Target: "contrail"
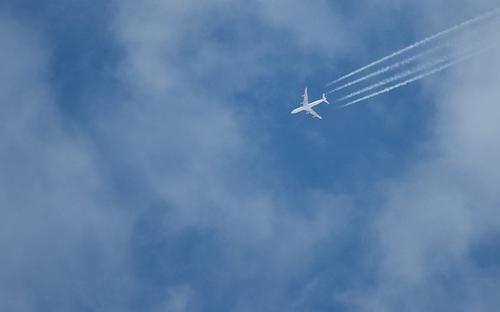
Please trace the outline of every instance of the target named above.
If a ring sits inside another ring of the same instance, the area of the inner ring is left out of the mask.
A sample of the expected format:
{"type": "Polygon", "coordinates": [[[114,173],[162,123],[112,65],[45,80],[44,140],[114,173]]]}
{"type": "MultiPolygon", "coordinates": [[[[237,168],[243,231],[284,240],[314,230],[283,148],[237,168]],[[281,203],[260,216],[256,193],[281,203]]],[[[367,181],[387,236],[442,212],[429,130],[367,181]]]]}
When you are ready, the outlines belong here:
{"type": "Polygon", "coordinates": [[[448,57],[442,57],[430,62],[426,63],[422,65],[408,70],[385,79],[378,82],[369,86],[354,92],[336,100],[335,102],[341,102],[372,90],[378,88],[407,77],[417,73],[431,69],[440,64],[448,61],[451,59],[448,57]]]}
{"type": "Polygon", "coordinates": [[[364,81],[369,79],[380,75],[387,72],[398,68],[411,63],[417,60],[425,57],[444,47],[444,46],[448,44],[443,44],[436,47],[432,48],[396,63],[394,63],[381,69],[355,80],[338,87],[333,90],[327,92],[327,94],[331,94],[357,84],[364,81]]]}
{"type": "Polygon", "coordinates": [[[326,85],[329,86],[344,80],[354,75],[381,63],[400,55],[408,51],[412,50],[429,42],[435,40],[439,38],[460,30],[473,24],[481,22],[490,18],[494,17],[500,13],[500,8],[496,8],[491,11],[478,16],[456,25],[452,27],[428,37],[393,53],[356,70],[337,79],[326,85]]]}
{"type": "Polygon", "coordinates": [[[337,108],[340,109],[358,103],[383,94],[417,81],[427,77],[431,75],[442,71],[448,68],[465,61],[476,55],[484,52],[494,46],[490,46],[490,47],[479,50],[468,54],[454,60],[448,62],[429,71],[423,73],[405,81],[396,84],[388,87],[379,91],[368,95],[350,102],[337,108]]]}

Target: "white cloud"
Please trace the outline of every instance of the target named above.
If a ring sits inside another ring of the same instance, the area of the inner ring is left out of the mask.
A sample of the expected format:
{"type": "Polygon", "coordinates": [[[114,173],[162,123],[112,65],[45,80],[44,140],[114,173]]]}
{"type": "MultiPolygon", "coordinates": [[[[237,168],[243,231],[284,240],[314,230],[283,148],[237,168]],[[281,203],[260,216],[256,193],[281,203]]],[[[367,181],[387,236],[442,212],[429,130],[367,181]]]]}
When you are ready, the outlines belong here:
{"type": "MultiPolygon", "coordinates": [[[[263,175],[252,172],[256,167],[271,168],[265,160],[255,161],[263,152],[256,137],[248,135],[245,125],[249,122],[237,114],[237,108],[229,101],[231,90],[236,90],[264,74],[265,65],[260,60],[270,46],[265,42],[260,42],[266,49],[246,45],[244,50],[229,48],[215,39],[210,27],[215,22],[206,16],[220,16],[222,21],[230,11],[225,2],[199,8],[194,3],[160,2],[150,1],[143,5],[130,2],[122,7],[114,29],[126,53],[121,79],[131,87],[132,95],[120,101],[121,118],[103,122],[113,130],[107,135],[117,142],[116,148],[138,172],[144,172],[146,182],[167,206],[166,229],[175,232],[193,228],[215,230],[225,242],[226,251],[231,259],[228,269],[234,281],[243,282],[258,275],[263,283],[274,287],[259,303],[251,303],[243,297],[238,305],[240,310],[264,308],[281,299],[289,281],[307,267],[309,258],[318,243],[342,230],[341,224],[349,221],[349,205],[334,196],[321,199],[308,197],[316,212],[308,219],[288,208],[297,206],[278,196],[280,189],[262,187],[263,175]],[[211,92],[209,85],[201,84],[202,78],[210,75],[225,82],[228,91],[218,94],[211,92]],[[155,29],[166,29],[166,35],[153,34],[155,29]],[[251,255],[252,265],[240,255],[251,255]],[[183,58],[187,52],[190,56],[189,61],[183,58]]],[[[469,186],[458,173],[466,164],[453,164],[456,149],[470,150],[464,141],[448,146],[454,136],[438,134],[426,144],[435,151],[429,159],[415,164],[415,169],[389,184],[386,191],[387,205],[375,217],[373,251],[378,286],[356,297],[360,307],[391,310],[403,300],[416,309],[428,307],[427,300],[445,300],[451,296],[436,280],[440,274],[454,274],[456,268],[469,266],[467,259],[471,246],[485,233],[481,230],[488,217],[477,217],[475,193],[471,193],[469,186]],[[422,295],[412,296],[417,291],[422,295]]],[[[271,29],[280,29],[292,35],[298,46],[304,48],[320,41],[325,28],[336,27],[336,39],[322,41],[313,50],[331,58],[328,48],[356,46],[356,39],[345,41],[353,32],[367,26],[355,21],[343,23],[324,1],[312,4],[272,1],[258,4],[258,22],[271,29]],[[320,16],[304,27],[296,21],[305,16],[320,16]]],[[[444,120],[436,128],[445,132],[457,127],[468,133],[477,127],[463,128],[463,122],[444,120]]],[[[450,95],[457,94],[462,101],[468,98],[463,89],[458,94],[454,85],[450,87],[441,103],[457,102],[450,95]]],[[[395,10],[406,3],[398,2],[385,7],[395,10]]],[[[483,207],[491,207],[495,201],[480,202],[483,207]]],[[[477,86],[476,82],[464,82],[474,91],[477,86]]],[[[478,193],[487,198],[492,194],[484,189],[478,193]]],[[[444,112],[438,116],[453,116],[453,112],[444,112]]],[[[458,277],[474,281],[473,275],[458,277]]],[[[462,103],[443,107],[465,107],[462,103]]],[[[472,138],[469,142],[476,142],[481,138],[472,138]]],[[[472,156],[473,165],[479,160],[472,156]]],[[[493,168],[485,168],[491,175],[493,168]]],[[[367,14],[365,9],[358,15],[367,14]]]]}
{"type": "Polygon", "coordinates": [[[117,296],[117,292],[128,292],[128,287],[123,281],[128,279],[126,245],[129,238],[130,219],[108,202],[113,201],[94,164],[93,154],[84,139],[69,132],[64,126],[46,81],[48,49],[34,33],[8,18],[1,16],[0,21],[0,36],[2,67],[0,75],[0,147],[0,250],[2,257],[0,264],[0,309],[6,311],[37,311],[42,306],[50,306],[52,311],[68,311],[84,306],[90,309],[104,309],[112,305],[125,305],[127,300],[117,296]]]}
{"type": "MultiPolygon", "coordinates": [[[[273,51],[283,47],[258,37],[267,31],[290,35],[295,48],[329,59],[353,47],[361,47],[362,33],[382,9],[369,3],[350,20],[333,10],[328,1],[257,1],[238,5],[231,1],[116,1],[117,13],[111,27],[123,53],[117,73],[121,88],[111,97],[108,110],[100,111],[95,120],[95,134],[107,144],[103,150],[97,149],[76,131],[69,132],[55,104],[46,78],[48,51],[33,34],[3,17],[0,27],[1,58],[9,60],[0,72],[1,143],[0,210],[0,247],[4,256],[0,270],[0,299],[5,310],[32,311],[45,304],[62,311],[80,308],[125,311],[142,282],[133,278],[128,257],[132,251],[129,240],[136,213],[155,202],[155,216],[162,217],[162,239],[172,242],[188,231],[199,231],[216,240],[213,258],[206,260],[205,275],[196,281],[188,274],[170,282],[170,276],[162,276],[167,292],[155,309],[171,311],[203,310],[207,295],[201,280],[211,281],[211,294],[234,294],[227,304],[240,311],[270,311],[289,304],[290,284],[308,278],[319,244],[328,241],[329,256],[337,256],[336,244],[344,239],[352,219],[351,200],[344,196],[306,189],[300,201],[283,190],[281,177],[275,176],[262,124],[238,112],[248,103],[234,100],[235,94],[266,76],[273,51]],[[119,198],[98,168],[116,166],[120,178],[137,188],[119,198]],[[113,163],[98,163],[102,152],[113,163]],[[324,38],[325,29],[336,29],[332,37],[324,38]],[[132,216],[119,208],[133,208],[132,216]]],[[[464,285],[458,305],[486,311],[498,302],[493,294],[499,278],[485,274],[471,259],[471,250],[478,242],[487,241],[498,226],[495,210],[500,173],[496,161],[500,153],[496,139],[498,65],[490,58],[457,69],[451,84],[429,91],[440,96],[435,134],[426,144],[430,155],[384,187],[386,203],[377,214],[369,245],[374,247],[366,258],[376,275],[374,288],[353,289],[341,297],[361,310],[391,311],[402,305],[408,311],[442,307],[452,296],[438,278],[448,274],[464,285]],[[469,76],[472,68],[478,73],[469,76]]],[[[304,305],[323,285],[316,275],[305,286],[295,306],[304,305]]],[[[396,11],[409,2],[392,1],[384,7],[396,11]]]]}
{"type": "MultiPolygon", "coordinates": [[[[236,113],[244,103],[230,101],[235,91],[265,74],[266,64],[262,59],[274,46],[268,42],[232,44],[218,41],[214,31],[218,24],[232,18],[241,18],[245,28],[239,31],[240,23],[235,23],[237,41],[249,36],[245,19],[255,14],[242,14],[240,5],[234,6],[222,1],[200,6],[196,2],[152,1],[142,3],[122,1],[114,29],[125,55],[119,71],[121,81],[131,89],[126,97],[116,99],[114,113],[102,118],[101,129],[111,146],[133,172],[138,172],[149,190],[157,196],[165,211],[165,235],[171,237],[193,229],[213,233],[222,249],[221,269],[225,277],[216,282],[220,294],[249,283],[255,290],[245,289],[235,298],[237,309],[242,311],[250,309],[269,310],[272,305],[284,303],[288,282],[305,272],[318,243],[340,230],[342,221],[348,222],[350,204],[332,195],[305,195],[304,205],[314,206],[314,211],[307,209],[307,214],[284,196],[279,180],[274,182],[274,175],[259,136],[266,136],[246,116],[236,113]],[[224,82],[223,93],[214,93],[210,85],[219,80],[224,82]],[[247,293],[257,293],[261,300],[253,301],[247,293]],[[204,84],[200,83],[201,76],[213,77],[204,84]]],[[[183,282],[190,288],[195,281],[187,279],[183,282]]],[[[207,259],[208,270],[215,259],[207,259]]],[[[254,27],[275,27],[265,23],[254,27]]],[[[255,22],[264,23],[257,17],[255,22]]]]}
{"type": "MultiPolygon", "coordinates": [[[[427,155],[426,159],[415,162],[411,169],[389,183],[384,189],[386,200],[374,226],[374,255],[369,261],[376,273],[376,286],[360,294],[345,297],[362,311],[423,311],[440,311],[444,310],[465,311],[487,311],[500,303],[490,292],[498,285],[500,276],[477,262],[478,246],[486,244],[498,245],[499,212],[498,190],[500,186],[500,173],[497,161],[500,156],[500,146],[497,139],[500,128],[496,118],[500,113],[498,103],[500,76],[500,64],[495,57],[495,51],[457,67],[450,71],[445,83],[431,83],[426,85],[428,93],[436,95],[437,111],[432,137],[422,147],[427,155]]],[[[490,36],[489,32],[482,31],[480,36],[490,36]]],[[[493,27],[489,30],[493,33],[497,30],[493,27]]],[[[493,256],[482,254],[487,258],[493,256]]]]}

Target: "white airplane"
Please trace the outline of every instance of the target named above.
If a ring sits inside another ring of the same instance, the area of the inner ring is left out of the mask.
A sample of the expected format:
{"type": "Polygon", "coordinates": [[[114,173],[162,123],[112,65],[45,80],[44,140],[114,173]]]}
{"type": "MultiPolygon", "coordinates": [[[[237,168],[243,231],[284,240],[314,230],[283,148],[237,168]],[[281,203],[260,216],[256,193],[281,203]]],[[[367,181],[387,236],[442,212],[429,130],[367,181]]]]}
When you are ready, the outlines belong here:
{"type": "Polygon", "coordinates": [[[302,106],[293,110],[290,114],[295,114],[304,111],[307,113],[305,114],[310,114],[313,118],[317,118],[322,119],[322,117],[313,110],[313,106],[314,107],[322,103],[326,103],[329,104],[329,103],[324,93],[322,97],[322,98],[316,101],[309,103],[308,94],[307,88],[305,88],[305,93],[304,91],[302,106]]]}

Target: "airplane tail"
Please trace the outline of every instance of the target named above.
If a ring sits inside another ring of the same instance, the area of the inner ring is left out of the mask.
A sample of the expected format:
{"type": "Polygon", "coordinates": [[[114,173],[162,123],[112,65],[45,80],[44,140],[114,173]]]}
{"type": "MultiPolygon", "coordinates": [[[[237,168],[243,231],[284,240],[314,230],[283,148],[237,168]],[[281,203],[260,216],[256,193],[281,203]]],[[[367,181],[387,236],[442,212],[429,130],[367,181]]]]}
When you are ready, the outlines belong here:
{"type": "Polygon", "coordinates": [[[325,93],[323,93],[322,99],[325,103],[330,104],[327,99],[325,93]]]}

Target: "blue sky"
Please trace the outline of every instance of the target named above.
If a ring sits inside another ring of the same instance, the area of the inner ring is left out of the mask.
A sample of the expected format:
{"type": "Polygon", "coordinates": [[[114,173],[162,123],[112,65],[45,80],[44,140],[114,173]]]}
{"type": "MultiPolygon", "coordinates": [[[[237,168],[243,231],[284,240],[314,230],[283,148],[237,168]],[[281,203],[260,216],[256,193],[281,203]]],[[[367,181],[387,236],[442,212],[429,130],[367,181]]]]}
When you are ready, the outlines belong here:
{"type": "MultiPolygon", "coordinates": [[[[500,63],[493,52],[414,84],[339,111],[328,105],[317,107],[324,121],[288,114],[299,102],[305,86],[309,86],[310,98],[320,97],[329,81],[375,59],[497,6],[496,1],[355,1],[228,1],[158,0],[134,1],[6,1],[0,2],[0,55],[3,65],[0,74],[0,311],[493,311],[500,303],[495,293],[500,285],[499,225],[500,150],[497,100],[500,63]]],[[[477,36],[494,39],[495,27],[487,28],[477,36]]],[[[457,41],[450,49],[461,52],[471,42],[457,41]]]]}

